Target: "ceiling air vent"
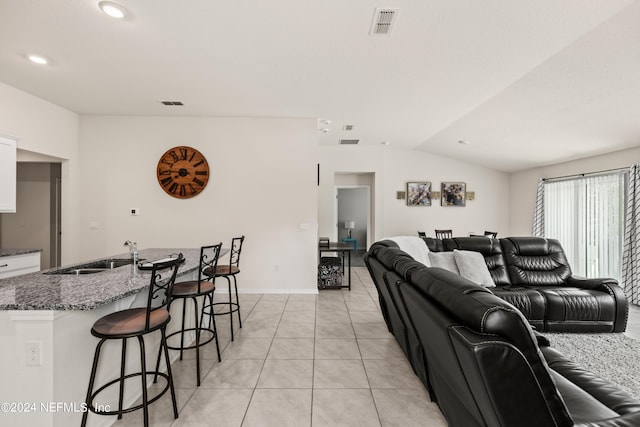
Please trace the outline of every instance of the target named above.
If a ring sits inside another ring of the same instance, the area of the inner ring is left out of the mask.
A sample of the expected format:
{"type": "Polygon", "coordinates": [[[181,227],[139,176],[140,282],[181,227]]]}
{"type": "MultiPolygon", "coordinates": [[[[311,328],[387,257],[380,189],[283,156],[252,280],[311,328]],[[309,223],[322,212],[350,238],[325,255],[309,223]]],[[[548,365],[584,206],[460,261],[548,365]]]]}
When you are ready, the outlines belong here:
{"type": "Polygon", "coordinates": [[[359,140],[357,139],[341,139],[339,143],[345,145],[354,145],[359,143],[359,140]]]}
{"type": "Polygon", "coordinates": [[[161,101],[162,104],[166,106],[182,106],[184,105],[183,102],[179,101],[161,101]]]}
{"type": "Polygon", "coordinates": [[[393,31],[400,9],[396,8],[376,8],[375,11],[370,31],[370,35],[391,35],[393,31]]]}

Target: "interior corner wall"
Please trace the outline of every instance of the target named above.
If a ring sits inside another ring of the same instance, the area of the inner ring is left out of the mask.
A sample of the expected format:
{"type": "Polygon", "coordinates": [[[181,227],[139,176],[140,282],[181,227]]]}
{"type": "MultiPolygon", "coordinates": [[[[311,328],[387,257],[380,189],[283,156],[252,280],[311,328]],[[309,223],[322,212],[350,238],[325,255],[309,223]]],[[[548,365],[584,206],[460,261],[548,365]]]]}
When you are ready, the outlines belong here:
{"type": "Polygon", "coordinates": [[[180,117],[82,116],[80,123],[80,174],[83,178],[80,190],[83,200],[78,219],[79,237],[77,242],[86,259],[124,252],[123,242],[127,240],[137,241],[139,248],[168,248],[195,247],[220,242],[227,248],[233,236],[246,235],[241,262],[242,273],[238,285],[241,291],[280,292],[317,292],[317,174],[317,128],[315,119],[303,119],[180,117]],[[198,195],[189,199],[177,199],[165,193],[156,179],[157,162],[167,149],[185,144],[197,149],[206,157],[210,167],[210,178],[206,188],[198,195]],[[130,208],[139,208],[139,216],[131,216],[130,208]]]}
{"type": "Polygon", "coordinates": [[[531,235],[537,188],[538,178],[548,178],[601,171],[619,168],[625,168],[640,162],[640,148],[634,148],[591,157],[513,173],[510,174],[510,201],[509,212],[511,219],[510,234],[514,236],[527,236],[531,235]]]}
{"type": "Polygon", "coordinates": [[[497,231],[502,236],[507,235],[510,229],[509,216],[509,177],[506,173],[415,150],[395,149],[391,147],[345,146],[324,146],[319,148],[321,169],[321,183],[319,191],[319,235],[332,236],[334,204],[333,191],[335,173],[375,173],[375,232],[370,243],[385,237],[400,235],[417,235],[418,230],[434,236],[434,230],[440,228],[453,229],[454,235],[465,236],[471,233],[481,233],[485,230],[497,231]],[[439,200],[433,200],[431,206],[421,207],[406,206],[406,200],[396,199],[396,191],[406,191],[407,182],[413,181],[431,181],[433,191],[440,191],[440,184],[446,181],[465,182],[469,191],[475,191],[475,200],[466,202],[466,207],[442,207],[439,200]]]}

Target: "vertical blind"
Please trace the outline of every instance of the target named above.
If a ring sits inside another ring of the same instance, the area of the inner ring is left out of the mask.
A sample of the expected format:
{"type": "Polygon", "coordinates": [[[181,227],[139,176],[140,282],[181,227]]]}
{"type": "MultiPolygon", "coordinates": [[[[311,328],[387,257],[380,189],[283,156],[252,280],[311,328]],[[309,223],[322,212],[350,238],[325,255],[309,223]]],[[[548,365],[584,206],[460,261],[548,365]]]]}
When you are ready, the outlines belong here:
{"type": "Polygon", "coordinates": [[[624,234],[624,212],[627,174],[623,172],[558,180],[544,181],[544,233],[546,237],[558,239],[564,248],[574,274],[586,277],[610,277],[621,280],[622,253],[624,234]]]}

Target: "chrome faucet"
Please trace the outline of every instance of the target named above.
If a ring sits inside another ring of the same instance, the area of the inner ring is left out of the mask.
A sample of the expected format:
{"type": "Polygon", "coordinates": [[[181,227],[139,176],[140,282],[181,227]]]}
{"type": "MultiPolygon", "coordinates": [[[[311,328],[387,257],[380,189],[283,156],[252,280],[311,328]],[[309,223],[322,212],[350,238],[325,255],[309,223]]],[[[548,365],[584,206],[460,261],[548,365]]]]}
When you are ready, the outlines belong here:
{"type": "Polygon", "coordinates": [[[137,244],[136,242],[132,242],[129,240],[125,241],[124,246],[128,246],[129,247],[129,251],[132,259],[132,274],[134,278],[137,274],[138,255],[137,244]]]}

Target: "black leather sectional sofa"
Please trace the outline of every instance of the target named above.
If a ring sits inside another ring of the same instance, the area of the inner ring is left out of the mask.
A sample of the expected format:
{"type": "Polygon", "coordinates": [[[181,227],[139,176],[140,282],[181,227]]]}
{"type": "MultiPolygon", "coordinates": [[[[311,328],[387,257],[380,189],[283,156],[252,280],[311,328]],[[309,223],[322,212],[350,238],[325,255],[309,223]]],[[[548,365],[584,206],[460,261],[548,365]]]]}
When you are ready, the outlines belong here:
{"type": "MultiPolygon", "coordinates": [[[[485,237],[460,237],[442,240],[430,238],[423,239],[431,252],[462,250],[476,251],[482,254],[496,287],[491,289],[494,294],[516,306],[538,331],[567,332],[625,332],[628,314],[628,302],[616,280],[608,278],[589,279],[574,277],[562,247],[557,240],[533,237],[512,237],[497,239],[485,237]]],[[[396,246],[392,241],[380,244],[390,244],[396,246]]]]}
{"type": "Polygon", "coordinates": [[[389,328],[402,347],[415,371],[440,407],[450,426],[472,427],[476,426],[527,427],[554,426],[606,426],[615,427],[640,426],[640,404],[615,386],[582,369],[549,346],[548,340],[533,329],[520,310],[493,293],[491,288],[482,287],[454,273],[438,268],[425,267],[388,240],[374,244],[365,256],[365,260],[380,295],[381,307],[389,328]]]}

